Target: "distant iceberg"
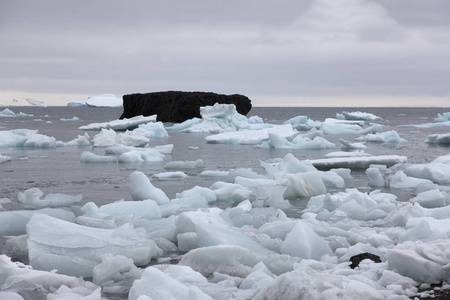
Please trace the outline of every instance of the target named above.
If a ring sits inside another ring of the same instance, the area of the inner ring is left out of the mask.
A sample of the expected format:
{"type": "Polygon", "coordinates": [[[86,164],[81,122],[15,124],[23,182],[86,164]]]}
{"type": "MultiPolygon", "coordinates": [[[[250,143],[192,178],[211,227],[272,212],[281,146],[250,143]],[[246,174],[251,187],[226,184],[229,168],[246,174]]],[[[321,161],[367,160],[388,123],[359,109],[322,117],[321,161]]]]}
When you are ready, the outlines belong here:
{"type": "Polygon", "coordinates": [[[123,102],[122,97],[117,97],[116,95],[112,94],[104,94],[100,96],[89,97],[87,100],[83,101],[73,101],[68,103],[67,106],[74,107],[121,107],[123,106],[123,102]]]}

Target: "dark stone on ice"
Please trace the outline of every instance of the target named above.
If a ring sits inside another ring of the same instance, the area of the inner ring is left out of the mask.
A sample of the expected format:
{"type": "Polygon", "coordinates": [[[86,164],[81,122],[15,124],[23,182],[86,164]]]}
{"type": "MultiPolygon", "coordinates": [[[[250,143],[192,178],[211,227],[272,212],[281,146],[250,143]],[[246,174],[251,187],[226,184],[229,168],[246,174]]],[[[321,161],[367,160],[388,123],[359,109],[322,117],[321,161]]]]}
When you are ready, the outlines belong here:
{"type": "Polygon", "coordinates": [[[146,116],[157,115],[157,121],[178,123],[196,117],[200,117],[200,107],[207,106],[211,106],[216,103],[223,104],[234,104],[238,113],[245,115],[249,112],[252,106],[249,98],[245,96],[236,94],[232,95],[225,95],[207,92],[192,92],[169,91],[165,92],[158,92],[142,94],[131,94],[123,96],[123,113],[119,119],[128,118],[140,115],[146,116]]]}
{"type": "Polygon", "coordinates": [[[381,261],[380,257],[376,255],[369,253],[365,252],[367,253],[362,253],[351,257],[350,259],[351,265],[349,266],[353,269],[360,265],[358,264],[365,259],[369,259],[375,262],[376,263],[380,263],[381,261]]]}

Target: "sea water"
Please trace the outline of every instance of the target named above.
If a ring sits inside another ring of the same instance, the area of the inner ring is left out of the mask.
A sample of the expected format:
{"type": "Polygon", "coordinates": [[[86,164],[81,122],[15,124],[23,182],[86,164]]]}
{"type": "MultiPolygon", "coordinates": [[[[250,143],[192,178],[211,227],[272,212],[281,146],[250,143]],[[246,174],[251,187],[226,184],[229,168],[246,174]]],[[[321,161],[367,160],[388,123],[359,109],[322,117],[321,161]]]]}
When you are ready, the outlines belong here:
{"type": "MultiPolygon", "coordinates": [[[[218,179],[199,176],[200,171],[211,170],[220,170],[227,171],[238,168],[248,168],[258,173],[265,173],[259,162],[283,157],[289,152],[300,160],[323,158],[328,152],[339,151],[340,139],[354,141],[356,135],[326,135],[326,139],[336,144],[336,149],[310,150],[288,150],[256,148],[250,145],[208,144],[204,139],[208,134],[169,132],[169,137],[150,140],[150,146],[170,144],[175,144],[171,155],[166,155],[164,162],[129,164],[101,164],[81,163],[80,158],[82,151],[89,150],[100,155],[104,154],[104,148],[76,147],[59,147],[51,149],[11,148],[0,148],[0,154],[12,157],[11,162],[0,164],[0,198],[17,199],[18,193],[36,187],[46,193],[83,194],[82,203],[91,202],[101,205],[123,199],[131,200],[127,177],[135,170],[143,171],[148,177],[167,171],[164,167],[169,161],[192,161],[200,159],[206,164],[204,168],[185,172],[190,176],[180,181],[152,181],[153,185],[161,189],[172,199],[176,194],[196,186],[209,187],[218,179]]],[[[366,152],[373,155],[403,155],[408,157],[408,162],[416,164],[429,162],[439,156],[448,154],[450,148],[440,145],[431,145],[423,142],[429,134],[450,132],[448,127],[423,128],[419,129],[400,126],[403,125],[429,123],[440,114],[447,112],[448,108],[403,108],[283,107],[253,107],[247,117],[256,116],[262,117],[265,123],[280,124],[293,117],[302,115],[314,120],[323,121],[327,118],[336,118],[336,113],[358,111],[371,113],[384,119],[372,122],[386,126],[383,131],[395,130],[407,143],[391,146],[378,143],[367,143],[366,152]]],[[[109,121],[119,119],[123,108],[55,107],[11,107],[15,113],[22,112],[33,116],[8,118],[0,118],[0,130],[25,129],[34,129],[47,136],[53,136],[57,140],[67,142],[86,132],[78,127],[92,123],[109,121]]],[[[364,191],[369,191],[365,170],[352,170],[354,180],[345,186],[358,188],[364,191]]],[[[389,192],[399,195],[399,200],[408,200],[411,196],[407,191],[393,190],[389,192]]],[[[290,200],[294,206],[300,209],[306,204],[308,199],[290,200]]],[[[18,209],[16,200],[3,206],[9,210],[18,209]]],[[[99,131],[87,131],[92,138],[99,131]]],[[[295,217],[295,210],[287,213],[295,217]]]]}

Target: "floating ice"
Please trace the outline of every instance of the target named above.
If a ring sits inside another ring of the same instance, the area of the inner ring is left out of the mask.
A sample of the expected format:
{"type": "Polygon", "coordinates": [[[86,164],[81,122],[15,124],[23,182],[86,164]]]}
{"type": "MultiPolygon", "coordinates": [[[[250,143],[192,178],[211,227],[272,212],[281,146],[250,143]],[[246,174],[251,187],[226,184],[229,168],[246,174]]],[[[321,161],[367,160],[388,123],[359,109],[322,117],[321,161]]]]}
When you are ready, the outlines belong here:
{"type": "Polygon", "coordinates": [[[396,173],[392,175],[387,178],[387,183],[390,188],[403,189],[411,189],[415,190],[421,188],[428,187],[433,188],[434,186],[433,182],[431,180],[407,176],[404,171],[397,171],[396,173]]]}
{"type": "Polygon", "coordinates": [[[439,114],[438,115],[438,116],[432,121],[436,123],[445,122],[449,122],[450,120],[450,112],[445,112],[447,113],[439,114]]]}
{"type": "Polygon", "coordinates": [[[59,147],[87,147],[91,145],[90,138],[90,136],[86,133],[83,135],[82,135],[77,136],[79,137],[67,142],[57,141],[56,142],[56,146],[59,147]]]}
{"type": "Polygon", "coordinates": [[[368,135],[356,138],[357,141],[369,142],[373,142],[389,144],[396,144],[408,142],[405,139],[401,138],[397,132],[393,130],[392,131],[382,132],[383,133],[368,134],[368,135]]]}
{"type": "Polygon", "coordinates": [[[340,157],[328,158],[312,160],[307,161],[316,167],[316,168],[321,169],[341,168],[360,169],[364,169],[368,168],[371,164],[377,164],[389,166],[392,166],[398,163],[407,163],[407,156],[389,155],[382,155],[380,156],[366,156],[360,157],[356,156],[352,157],[340,157]]]}
{"type": "Polygon", "coordinates": [[[369,180],[368,185],[374,187],[380,187],[385,186],[385,180],[381,173],[379,168],[375,167],[368,167],[370,168],[366,169],[366,174],[369,180]]]}
{"type": "Polygon", "coordinates": [[[57,218],[71,222],[75,222],[75,216],[73,212],[65,209],[59,208],[43,208],[45,209],[31,210],[24,210],[6,211],[0,212],[0,237],[6,236],[21,235],[26,233],[26,225],[31,217],[35,214],[45,214],[57,218]]]}
{"type": "MultiPolygon", "coordinates": [[[[25,281],[33,285],[35,289],[35,296],[37,296],[38,287],[42,287],[47,290],[58,288],[63,285],[68,286],[80,284],[80,279],[74,277],[56,273],[54,272],[47,272],[39,270],[34,270],[29,267],[19,263],[12,262],[10,258],[4,255],[0,255],[0,268],[2,271],[0,277],[1,286],[13,286],[16,282],[25,281]]],[[[8,300],[12,298],[4,298],[8,300]]]]}
{"type": "Polygon", "coordinates": [[[308,224],[299,219],[292,229],[287,235],[284,241],[281,246],[281,253],[305,259],[310,259],[319,260],[324,255],[332,255],[333,253],[331,249],[325,240],[319,236],[310,228],[308,224]]]}
{"type": "Polygon", "coordinates": [[[73,276],[82,276],[88,278],[93,277],[93,268],[101,262],[101,255],[108,253],[115,255],[122,255],[131,258],[137,266],[142,266],[148,264],[157,248],[153,241],[147,239],[145,235],[135,230],[128,223],[116,229],[103,229],[87,227],[64,221],[55,218],[40,214],[35,214],[30,220],[27,225],[28,244],[30,265],[35,269],[50,271],[56,269],[61,273],[73,276]]]}
{"type": "Polygon", "coordinates": [[[146,145],[149,141],[148,137],[133,134],[128,131],[124,133],[119,133],[117,134],[114,130],[110,129],[102,129],[100,133],[99,133],[93,137],[93,145],[96,147],[108,147],[113,146],[117,144],[121,144],[127,146],[142,147],[146,145]]]}
{"type": "Polygon", "coordinates": [[[236,144],[255,145],[260,144],[264,141],[269,140],[269,134],[275,134],[283,138],[291,138],[298,134],[293,130],[292,125],[288,124],[284,125],[273,125],[273,127],[256,130],[243,130],[232,132],[226,132],[204,137],[208,143],[232,144],[236,144]]]}
{"type": "MultiPolygon", "coordinates": [[[[152,267],[148,267],[144,271],[141,278],[135,281],[130,291],[128,299],[133,300],[159,299],[176,300],[180,299],[193,300],[195,299],[200,300],[211,300],[213,299],[203,292],[197,287],[184,284],[156,268],[152,267]]],[[[188,275],[191,279],[196,272],[191,270],[192,274],[188,275]]]]}
{"type": "Polygon", "coordinates": [[[0,163],[3,163],[11,160],[11,157],[7,156],[4,156],[0,154],[0,163]]]}
{"type": "Polygon", "coordinates": [[[94,267],[93,272],[93,282],[102,287],[102,291],[110,295],[128,295],[129,290],[133,284],[134,281],[141,278],[143,270],[135,266],[132,259],[121,255],[117,255],[115,256],[108,253],[101,256],[101,263],[94,267]]]}
{"type": "MultiPolygon", "coordinates": [[[[276,134],[268,133],[269,139],[267,143],[267,147],[271,148],[280,149],[300,149],[304,150],[321,149],[325,149],[334,148],[335,144],[332,143],[321,137],[317,136],[312,139],[299,135],[295,137],[290,140],[282,137],[276,134]]],[[[264,143],[262,146],[265,147],[264,143]]]]}
{"type": "Polygon", "coordinates": [[[337,113],[336,116],[337,119],[346,120],[366,120],[371,121],[378,120],[382,120],[382,118],[378,116],[371,113],[363,112],[358,111],[352,112],[343,111],[342,113],[337,113]]]}
{"type": "Polygon", "coordinates": [[[14,147],[37,148],[56,148],[56,139],[45,135],[39,134],[37,130],[19,129],[14,130],[6,131],[0,131],[0,147],[14,147]]]}
{"type": "Polygon", "coordinates": [[[132,130],[131,133],[137,135],[141,135],[146,137],[150,139],[159,138],[166,138],[168,137],[168,133],[165,128],[162,122],[150,122],[148,123],[139,125],[138,128],[132,130]]]}
{"type": "Polygon", "coordinates": [[[166,172],[155,174],[152,177],[156,179],[157,180],[163,181],[172,180],[182,180],[188,177],[184,172],[180,171],[174,171],[170,172],[166,172]]]}
{"type": "Polygon", "coordinates": [[[158,204],[164,204],[169,202],[169,199],[163,191],[153,186],[147,176],[143,173],[139,171],[134,171],[136,172],[131,173],[129,177],[129,182],[130,190],[132,198],[136,201],[149,199],[154,200],[158,202],[158,204]]]}
{"type": "Polygon", "coordinates": [[[138,127],[138,125],[156,121],[156,115],[145,117],[141,115],[130,118],[127,118],[100,123],[94,123],[86,125],[79,127],[80,130],[94,130],[98,131],[102,129],[111,129],[119,131],[123,131],[128,129],[132,129],[138,127]]]}
{"type": "Polygon", "coordinates": [[[405,174],[409,176],[414,177],[426,179],[430,180],[438,184],[450,184],[450,164],[444,163],[433,162],[428,164],[418,164],[412,165],[405,169],[405,174]]]}
{"type": "Polygon", "coordinates": [[[191,118],[193,119],[189,119],[181,123],[172,125],[173,126],[166,127],[166,130],[170,132],[175,132],[182,131],[186,130],[195,124],[199,123],[203,120],[199,118],[191,118]]]}
{"type": "Polygon", "coordinates": [[[408,241],[398,244],[392,250],[387,250],[386,257],[391,267],[400,274],[409,277],[418,282],[433,283],[438,283],[443,281],[447,281],[450,279],[447,270],[449,255],[447,250],[450,246],[450,242],[448,240],[438,240],[433,242],[427,243],[420,241],[408,241]]]}
{"type": "Polygon", "coordinates": [[[103,205],[98,207],[92,202],[88,203],[84,206],[83,206],[82,210],[86,212],[86,216],[95,216],[100,214],[101,216],[105,215],[109,216],[125,214],[133,215],[139,217],[143,217],[148,219],[152,219],[161,218],[161,212],[157,202],[154,200],[147,199],[149,200],[133,201],[119,201],[103,205]]]}
{"type": "Polygon", "coordinates": [[[326,188],[320,175],[318,172],[304,172],[306,173],[288,174],[282,178],[288,181],[287,189],[284,194],[284,198],[293,199],[300,197],[309,197],[318,195],[326,193],[326,188]]]}
{"type": "Polygon", "coordinates": [[[82,101],[73,101],[68,103],[67,106],[78,107],[84,106],[85,107],[122,107],[123,105],[123,101],[122,97],[117,97],[116,95],[112,94],[105,94],[98,96],[90,97],[86,100],[82,101]]]}
{"type": "Polygon", "coordinates": [[[450,133],[446,133],[448,134],[434,134],[427,136],[426,140],[424,141],[425,143],[434,144],[450,144],[450,133]]]}
{"type": "Polygon", "coordinates": [[[155,162],[160,162],[164,160],[165,156],[164,154],[153,148],[140,148],[142,149],[137,149],[133,150],[123,153],[119,156],[118,161],[120,163],[132,163],[155,162]]]}
{"type": "Polygon", "coordinates": [[[359,125],[349,124],[343,123],[345,124],[333,123],[322,123],[321,127],[320,125],[320,130],[322,130],[325,134],[336,135],[342,135],[347,134],[358,135],[378,132],[382,131],[383,127],[382,125],[375,124],[365,128],[361,128],[359,125]]]}
{"type": "Polygon", "coordinates": [[[60,118],[60,121],[80,121],[80,118],[78,117],[73,117],[69,119],[65,118],[60,118]]]}
{"type": "Polygon", "coordinates": [[[26,114],[21,112],[18,114],[15,113],[11,110],[7,108],[2,111],[0,111],[0,117],[31,117],[34,115],[26,114]]]}
{"type": "Polygon", "coordinates": [[[76,204],[80,202],[82,198],[81,194],[74,196],[62,194],[47,194],[42,200],[41,198],[44,193],[40,189],[36,188],[32,188],[18,194],[18,200],[24,208],[34,208],[32,209],[47,207],[61,207],[68,206],[76,204]]]}
{"type": "Polygon", "coordinates": [[[340,148],[342,149],[340,150],[360,149],[366,149],[367,147],[367,146],[361,143],[352,143],[343,139],[340,139],[341,144],[340,148]]]}
{"type": "Polygon", "coordinates": [[[437,189],[433,189],[435,190],[431,190],[420,193],[417,196],[410,199],[409,202],[413,203],[417,203],[421,205],[422,207],[427,208],[431,208],[442,207],[446,206],[450,204],[450,198],[448,194],[437,189]]]}
{"type": "Polygon", "coordinates": [[[199,159],[195,161],[173,161],[166,164],[164,168],[167,169],[184,169],[191,170],[200,169],[205,167],[203,160],[199,159]]]}
{"type": "Polygon", "coordinates": [[[117,158],[113,156],[106,156],[98,155],[88,151],[83,151],[80,158],[81,162],[88,163],[117,163],[117,158]]]}
{"type": "Polygon", "coordinates": [[[357,151],[346,152],[348,151],[331,152],[326,154],[325,156],[326,158],[341,157],[365,157],[372,156],[362,150],[355,150],[357,151]]]}

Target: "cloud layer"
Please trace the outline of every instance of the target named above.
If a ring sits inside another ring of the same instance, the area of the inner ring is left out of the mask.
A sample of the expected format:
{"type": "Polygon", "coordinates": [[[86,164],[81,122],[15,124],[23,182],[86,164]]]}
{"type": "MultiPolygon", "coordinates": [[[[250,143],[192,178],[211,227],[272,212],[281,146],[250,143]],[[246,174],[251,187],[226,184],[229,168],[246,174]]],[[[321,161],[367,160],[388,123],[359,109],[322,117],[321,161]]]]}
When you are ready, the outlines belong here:
{"type": "MultiPolygon", "coordinates": [[[[450,24],[444,14],[450,10],[450,2],[443,0],[424,1],[408,0],[388,1],[351,0],[279,1],[210,1],[204,0],[182,1],[86,1],[19,1],[3,1],[0,5],[0,43],[0,91],[8,90],[41,93],[99,94],[108,92],[119,94],[168,90],[199,90],[270,97],[286,97],[290,99],[309,97],[371,96],[376,95],[438,97],[448,101],[450,70],[450,24]]],[[[292,105],[300,105],[294,99],[292,105]]]]}

